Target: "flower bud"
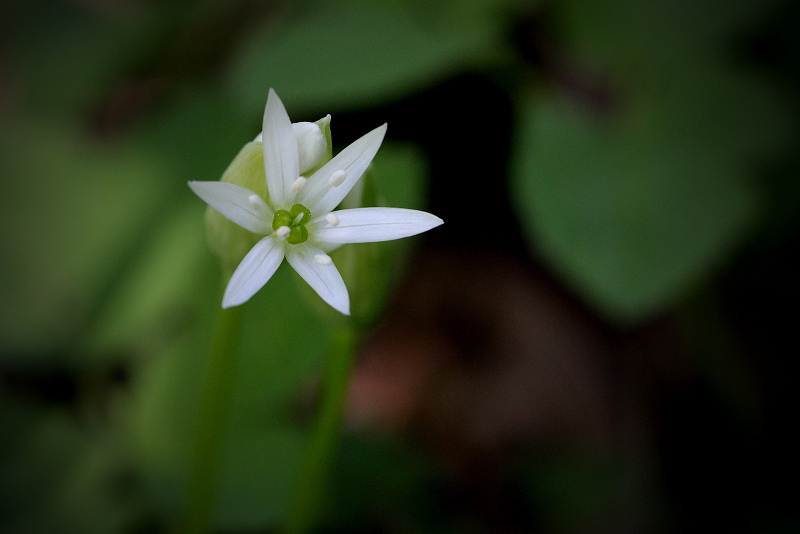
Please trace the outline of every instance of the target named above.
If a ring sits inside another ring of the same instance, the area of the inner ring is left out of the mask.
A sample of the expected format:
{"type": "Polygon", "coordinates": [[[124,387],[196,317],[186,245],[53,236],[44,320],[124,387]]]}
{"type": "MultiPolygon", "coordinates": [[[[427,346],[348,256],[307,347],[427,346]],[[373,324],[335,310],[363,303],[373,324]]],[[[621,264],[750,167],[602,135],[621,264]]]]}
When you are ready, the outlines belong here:
{"type": "MultiPolygon", "coordinates": [[[[309,175],[331,159],[331,148],[329,124],[331,115],[327,116],[313,123],[309,122],[300,122],[292,124],[298,146],[299,174],[305,176],[309,175]]],[[[254,142],[262,142],[263,134],[259,133],[254,142]]]]}
{"type": "Polygon", "coordinates": [[[317,124],[309,122],[299,122],[292,125],[298,146],[299,166],[299,175],[305,175],[311,170],[319,166],[320,162],[325,158],[327,150],[327,145],[325,137],[321,129],[317,124]]]}

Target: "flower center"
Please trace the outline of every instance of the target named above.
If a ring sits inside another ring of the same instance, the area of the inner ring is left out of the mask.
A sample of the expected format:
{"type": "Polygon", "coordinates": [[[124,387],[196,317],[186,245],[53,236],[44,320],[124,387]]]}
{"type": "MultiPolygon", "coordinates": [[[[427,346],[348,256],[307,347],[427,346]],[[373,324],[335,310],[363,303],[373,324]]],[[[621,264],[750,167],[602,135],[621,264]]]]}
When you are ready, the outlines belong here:
{"type": "Polygon", "coordinates": [[[296,204],[289,210],[277,210],[274,215],[272,226],[275,231],[282,227],[289,227],[289,233],[286,237],[287,242],[291,244],[300,244],[304,242],[308,239],[308,232],[305,226],[310,220],[311,216],[310,210],[301,204],[296,204]]]}

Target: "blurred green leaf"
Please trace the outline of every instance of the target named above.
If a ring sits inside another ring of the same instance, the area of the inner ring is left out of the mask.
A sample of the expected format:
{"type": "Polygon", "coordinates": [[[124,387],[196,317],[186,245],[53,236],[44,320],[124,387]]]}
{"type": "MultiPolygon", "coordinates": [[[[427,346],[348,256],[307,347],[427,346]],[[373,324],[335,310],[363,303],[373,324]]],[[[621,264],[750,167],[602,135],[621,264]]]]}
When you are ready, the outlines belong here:
{"type": "Polygon", "coordinates": [[[23,77],[28,104],[53,116],[70,117],[84,121],[86,112],[97,106],[98,100],[108,96],[116,84],[149,52],[155,49],[162,30],[157,13],[151,10],[127,9],[119,5],[106,10],[76,3],[33,0],[26,2],[16,2],[6,15],[11,23],[3,27],[15,59],[13,65],[23,77]]]}
{"type": "Polygon", "coordinates": [[[110,282],[120,261],[132,247],[154,211],[153,207],[163,195],[164,165],[150,153],[113,146],[97,146],[71,124],[30,118],[4,130],[0,136],[0,172],[4,177],[4,194],[0,200],[0,244],[7,254],[0,268],[0,289],[4,297],[0,301],[0,341],[7,350],[23,353],[28,360],[32,353],[51,349],[76,332],[88,318],[106,283],[110,282]]]}
{"type": "Polygon", "coordinates": [[[32,509],[42,504],[49,496],[48,488],[52,487],[52,480],[61,480],[69,470],[71,464],[87,444],[86,436],[81,435],[77,426],[71,423],[65,413],[42,414],[18,406],[14,412],[4,409],[2,413],[4,429],[0,470],[2,474],[2,513],[0,517],[5,524],[3,531],[16,522],[24,522],[32,509]]]}
{"type": "Polygon", "coordinates": [[[261,128],[261,120],[266,93],[260,106],[261,110],[253,114],[244,114],[235,109],[214,84],[195,84],[183,87],[155,114],[147,117],[132,127],[130,133],[130,144],[159,155],[170,167],[169,184],[176,186],[179,196],[187,198],[191,202],[203,203],[188,189],[187,180],[217,180],[241,148],[255,137],[261,128]]]}
{"type": "Polygon", "coordinates": [[[550,1],[561,35],[570,49],[588,62],[628,74],[647,72],[654,62],[660,66],[669,65],[679,71],[687,62],[694,65],[696,57],[702,61],[709,56],[717,57],[731,51],[731,38],[760,23],[781,0],[709,0],[702,2],[687,0],[657,0],[646,2],[634,0],[589,1],[573,0],[550,1]]]}
{"type": "MultiPolygon", "coordinates": [[[[612,319],[634,322],[674,303],[727,257],[756,221],[761,197],[751,178],[759,159],[775,155],[787,146],[788,134],[784,99],[766,83],[748,71],[731,69],[723,59],[696,45],[670,48],[659,41],[661,34],[639,34],[625,25],[639,19],[615,18],[605,12],[601,17],[614,19],[607,33],[597,32],[589,9],[576,9],[581,15],[572,28],[577,32],[583,31],[576,57],[597,57],[607,71],[600,77],[595,70],[577,68],[573,76],[591,84],[610,78],[611,101],[580,100],[575,93],[548,91],[524,96],[515,146],[512,188],[523,225],[535,247],[587,300],[612,319]]],[[[672,32],[681,35],[686,23],[673,19],[672,32]]]]}
{"type": "Polygon", "coordinates": [[[210,300],[200,297],[215,285],[219,276],[217,264],[209,255],[202,224],[203,205],[189,205],[190,197],[185,204],[160,226],[156,236],[142,251],[129,275],[121,281],[105,304],[103,313],[86,343],[93,353],[124,350],[146,354],[148,345],[167,335],[187,326],[189,322],[197,319],[194,309],[210,300]]]}
{"type": "MultiPolygon", "coordinates": [[[[307,309],[290,279],[294,273],[284,265],[256,296],[247,303],[241,348],[239,354],[235,392],[217,520],[219,525],[233,530],[273,524],[281,517],[293,484],[297,463],[303,448],[304,433],[294,423],[304,404],[304,397],[311,394],[315,375],[319,368],[328,333],[307,309]]],[[[209,335],[206,322],[202,322],[173,347],[151,363],[137,382],[134,406],[134,432],[139,462],[148,482],[149,493],[166,514],[178,510],[196,428],[196,408],[207,365],[209,335]]]]}
{"type": "Polygon", "coordinates": [[[267,526],[274,529],[284,520],[289,503],[294,490],[305,440],[305,434],[296,429],[281,427],[240,432],[231,439],[227,458],[226,473],[221,484],[217,527],[228,531],[259,530],[267,526]]]}
{"type": "Polygon", "coordinates": [[[168,179],[163,180],[160,198],[153,197],[148,207],[155,215],[149,222],[148,231],[139,239],[140,245],[127,270],[108,292],[101,313],[86,345],[95,353],[136,349],[160,341],[166,334],[176,334],[196,319],[196,309],[216,287],[219,276],[217,262],[209,250],[203,222],[204,203],[194,195],[185,183],[190,179],[216,180],[241,142],[250,136],[248,124],[237,119],[213,90],[201,86],[180,93],[164,107],[158,115],[143,121],[135,127],[122,146],[125,151],[158,154],[162,165],[168,169],[168,179]]]}
{"type": "Polygon", "coordinates": [[[370,527],[392,519],[402,518],[402,527],[395,525],[402,532],[420,532],[421,519],[430,513],[437,514],[433,484],[441,475],[441,465],[422,454],[418,447],[404,445],[394,439],[381,439],[368,434],[344,436],[332,474],[330,488],[325,508],[328,524],[336,530],[335,526],[346,531],[367,531],[370,527]]]}
{"type": "Polygon", "coordinates": [[[65,409],[51,410],[31,406],[21,407],[17,403],[14,414],[2,413],[3,442],[0,446],[0,471],[3,483],[0,489],[0,530],[7,533],[53,532],[76,533],[104,533],[123,532],[144,515],[142,503],[133,498],[133,478],[127,470],[127,450],[116,431],[85,424],[65,409]]]}
{"type": "Polygon", "coordinates": [[[525,111],[524,131],[520,132],[518,162],[515,174],[516,203],[533,243],[553,266],[571,281],[578,291],[605,313],[616,319],[634,320],[664,308],[721,261],[753,219],[757,200],[756,191],[730,165],[733,161],[682,142],[679,138],[663,139],[658,125],[622,129],[604,128],[569,104],[545,98],[525,111]]]}
{"type": "Polygon", "coordinates": [[[308,11],[296,10],[277,20],[271,20],[245,39],[229,73],[228,85],[232,96],[246,109],[260,109],[270,86],[275,88],[289,107],[316,106],[320,108],[374,102],[401,95],[443,78],[495,52],[497,32],[490,17],[465,19],[428,17],[414,18],[414,11],[393,2],[351,2],[316,3],[308,11]],[[467,28],[452,22],[480,22],[483,28],[474,24],[467,28]]]}
{"type": "Polygon", "coordinates": [[[428,181],[429,177],[427,163],[421,150],[413,144],[402,144],[393,142],[389,140],[382,145],[371,167],[377,201],[374,205],[382,205],[412,209],[426,210],[428,199],[428,181]]]}

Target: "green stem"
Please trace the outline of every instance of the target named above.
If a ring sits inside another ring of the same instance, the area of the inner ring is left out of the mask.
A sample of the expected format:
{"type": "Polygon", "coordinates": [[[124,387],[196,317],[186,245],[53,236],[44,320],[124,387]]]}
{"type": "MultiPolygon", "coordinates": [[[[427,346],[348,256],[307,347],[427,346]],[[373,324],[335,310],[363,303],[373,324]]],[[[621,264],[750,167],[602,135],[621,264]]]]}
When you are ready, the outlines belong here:
{"type": "Polygon", "coordinates": [[[211,349],[208,373],[200,401],[197,435],[184,512],[178,527],[178,532],[189,534],[202,534],[209,531],[213,520],[214,508],[220,477],[225,441],[224,437],[227,429],[234,389],[236,359],[240,337],[242,312],[240,306],[222,310],[219,316],[211,349]]]}
{"type": "Polygon", "coordinates": [[[325,484],[330,464],[337,447],[340,434],[354,356],[358,341],[357,333],[354,328],[342,327],[333,332],[329,352],[326,359],[322,391],[321,405],[307,444],[296,490],[283,531],[286,534],[305,534],[313,528],[319,515],[325,488],[325,484]]]}

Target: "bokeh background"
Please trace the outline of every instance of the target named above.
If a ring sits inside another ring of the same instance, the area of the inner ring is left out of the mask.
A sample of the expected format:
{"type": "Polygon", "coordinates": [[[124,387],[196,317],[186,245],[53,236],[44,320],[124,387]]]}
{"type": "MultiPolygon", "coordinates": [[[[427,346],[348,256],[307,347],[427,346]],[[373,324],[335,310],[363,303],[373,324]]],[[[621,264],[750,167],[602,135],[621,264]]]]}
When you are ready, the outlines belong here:
{"type": "MultiPolygon", "coordinates": [[[[389,205],[431,210],[446,225],[392,249],[391,276],[377,275],[351,292],[386,290],[386,309],[367,332],[352,383],[343,441],[332,470],[319,532],[392,533],[546,533],[743,531],[777,533],[800,531],[794,488],[797,478],[796,350],[800,187],[798,180],[798,7],[791,1],[372,0],[290,1],[11,0],[0,9],[0,532],[124,533],[165,531],[179,513],[211,329],[219,308],[220,268],[205,243],[202,202],[186,188],[186,180],[216,180],[244,143],[258,134],[268,88],[275,87],[295,122],[330,115],[336,151],[385,121],[388,136],[374,163],[375,189],[389,205]]],[[[297,276],[285,266],[247,306],[216,526],[219,533],[273,532],[285,514],[315,402],[328,331],[297,276]]]]}

